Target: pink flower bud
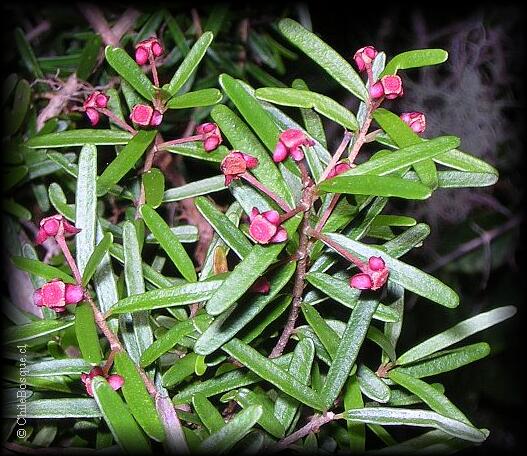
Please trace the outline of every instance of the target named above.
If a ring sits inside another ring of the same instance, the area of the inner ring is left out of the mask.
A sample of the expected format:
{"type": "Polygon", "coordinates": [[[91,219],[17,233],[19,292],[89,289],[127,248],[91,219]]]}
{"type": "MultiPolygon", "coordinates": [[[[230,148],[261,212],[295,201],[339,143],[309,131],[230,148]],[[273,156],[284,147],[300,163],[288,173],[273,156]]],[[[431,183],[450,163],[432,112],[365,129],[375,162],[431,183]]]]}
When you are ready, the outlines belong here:
{"type": "Polygon", "coordinates": [[[55,279],[45,284],[39,289],[34,292],[33,297],[35,305],[42,307],[46,307],[57,312],[64,312],[66,303],[65,298],[65,291],[66,285],[61,280],[55,279]]]}
{"type": "Polygon", "coordinates": [[[135,56],[135,60],[138,65],[143,65],[147,63],[148,61],[148,51],[145,47],[141,46],[137,46],[139,47],[136,47],[135,56]]]}
{"type": "Polygon", "coordinates": [[[207,152],[213,151],[217,148],[221,141],[217,136],[211,136],[204,141],[204,150],[207,152]]]}
{"type": "Polygon", "coordinates": [[[256,158],[238,151],[233,151],[225,157],[221,163],[220,168],[225,177],[225,185],[229,185],[233,180],[238,179],[240,175],[244,174],[248,169],[252,169],[258,165],[258,161],[256,158]]]}
{"type": "Polygon", "coordinates": [[[328,174],[327,178],[331,178],[341,174],[351,169],[351,166],[347,163],[338,163],[328,174]]]}
{"type": "Polygon", "coordinates": [[[377,257],[373,256],[369,258],[368,263],[371,270],[375,271],[379,271],[385,268],[385,264],[384,260],[380,257],[377,257]]]}
{"type": "Polygon", "coordinates": [[[87,97],[83,104],[83,108],[92,125],[93,126],[97,125],[100,119],[100,115],[98,109],[106,108],[108,103],[109,97],[102,92],[98,91],[94,91],[87,97]]]}
{"type": "Polygon", "coordinates": [[[279,140],[275,148],[273,155],[273,160],[277,163],[286,159],[289,154],[293,160],[300,161],[304,158],[304,154],[300,146],[311,146],[315,144],[314,141],[307,137],[303,131],[296,129],[287,129],[279,135],[279,140]]]}
{"type": "Polygon", "coordinates": [[[209,122],[196,126],[196,132],[198,135],[202,135],[202,139],[204,143],[204,148],[206,152],[214,151],[222,142],[222,138],[221,133],[217,125],[209,122]]]}
{"type": "Polygon", "coordinates": [[[84,384],[87,392],[89,396],[93,397],[93,393],[92,382],[93,378],[100,376],[105,378],[111,386],[113,390],[117,390],[123,386],[124,382],[124,378],[119,375],[115,374],[109,375],[104,375],[103,369],[96,365],[89,373],[85,373],[81,374],[81,380],[84,384]]]}
{"type": "Polygon", "coordinates": [[[276,164],[277,163],[284,161],[287,157],[288,155],[288,151],[286,147],[282,142],[278,142],[273,153],[273,160],[276,164]]]}
{"type": "Polygon", "coordinates": [[[52,215],[54,216],[47,217],[41,220],[40,224],[40,228],[35,241],[37,245],[41,244],[50,237],[54,237],[62,230],[66,234],[76,234],[81,231],[73,225],[68,222],[62,215],[52,215]]]}
{"type": "Polygon", "coordinates": [[[407,112],[401,114],[400,117],[414,132],[418,134],[424,132],[426,128],[426,119],[424,114],[420,112],[407,112]]]}
{"type": "Polygon", "coordinates": [[[151,37],[136,44],[135,60],[139,65],[143,65],[148,62],[150,56],[153,58],[161,56],[164,52],[162,47],[159,41],[156,37],[151,37]]]}
{"type": "Polygon", "coordinates": [[[260,214],[257,208],[254,207],[250,215],[250,221],[249,232],[252,238],[257,242],[261,244],[278,243],[287,240],[287,232],[284,228],[280,226],[280,217],[277,211],[271,210],[260,214]]]}
{"type": "Polygon", "coordinates": [[[393,99],[402,96],[404,93],[402,83],[402,81],[400,77],[396,75],[387,75],[381,78],[381,82],[383,86],[386,99],[393,99]]]}
{"type": "Polygon", "coordinates": [[[256,280],[252,286],[250,287],[250,291],[257,293],[266,294],[268,294],[270,290],[270,282],[264,277],[260,277],[260,278],[256,280]]]}
{"type": "Polygon", "coordinates": [[[354,288],[362,290],[371,289],[373,285],[372,281],[369,275],[365,273],[359,273],[351,277],[350,282],[350,286],[354,288]]]}
{"type": "Polygon", "coordinates": [[[76,304],[84,299],[84,289],[80,285],[66,284],[65,293],[65,300],[66,304],[76,304]]]}
{"type": "Polygon", "coordinates": [[[154,110],[150,122],[150,126],[154,126],[155,127],[160,125],[163,119],[163,114],[157,110],[154,110]]]}
{"type": "Polygon", "coordinates": [[[371,65],[374,59],[378,53],[372,46],[368,46],[358,49],[353,57],[359,71],[360,72],[365,71],[367,67],[371,65]]]}
{"type": "Polygon", "coordinates": [[[130,118],[135,124],[143,126],[149,126],[153,115],[154,110],[151,106],[140,104],[138,104],[133,107],[132,112],[130,115],[130,118]]]}
{"type": "Polygon", "coordinates": [[[108,375],[107,380],[108,382],[112,388],[115,391],[122,387],[124,383],[124,379],[121,375],[113,374],[109,376],[108,375]]]}
{"type": "Polygon", "coordinates": [[[378,99],[384,96],[384,89],[382,83],[378,81],[370,87],[369,91],[371,99],[378,99]]]}

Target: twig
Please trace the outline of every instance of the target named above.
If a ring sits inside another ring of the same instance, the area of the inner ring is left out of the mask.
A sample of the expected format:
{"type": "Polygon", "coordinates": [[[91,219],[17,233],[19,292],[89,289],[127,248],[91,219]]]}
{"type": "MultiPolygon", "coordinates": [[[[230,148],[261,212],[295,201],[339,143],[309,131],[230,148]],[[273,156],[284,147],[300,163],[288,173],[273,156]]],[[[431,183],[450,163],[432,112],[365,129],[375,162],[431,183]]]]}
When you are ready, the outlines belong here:
{"type": "Polygon", "coordinates": [[[279,339],[268,358],[275,358],[281,355],[291,336],[294,330],[295,324],[298,317],[305,284],[305,278],[309,256],[307,251],[309,243],[308,230],[310,230],[309,215],[313,204],[314,196],[314,188],[313,183],[303,162],[299,162],[304,187],[301,201],[304,211],[300,234],[299,247],[297,251],[297,258],[299,258],[292,293],[293,298],[290,311],[287,322],[279,339]]]}
{"type": "Polygon", "coordinates": [[[34,40],[40,35],[44,33],[50,29],[50,22],[47,20],[43,20],[43,21],[26,33],[26,39],[30,42],[34,40]]]}
{"type": "Polygon", "coordinates": [[[280,208],[287,212],[291,210],[291,207],[283,199],[263,185],[253,176],[250,173],[246,172],[240,176],[260,191],[268,196],[276,202],[280,208]]]}
{"type": "Polygon", "coordinates": [[[453,251],[441,257],[432,264],[424,268],[424,271],[429,273],[433,272],[476,249],[486,243],[514,228],[520,224],[522,220],[521,216],[517,215],[508,220],[505,224],[490,230],[486,231],[485,237],[484,235],[466,242],[460,245],[453,251]]]}
{"type": "Polygon", "coordinates": [[[43,127],[46,121],[59,115],[63,110],[66,104],[73,95],[74,95],[78,88],[78,82],[75,72],[66,79],[66,82],[58,91],[52,95],[48,104],[39,114],[36,121],[37,131],[40,131],[43,127]]]}
{"type": "Polygon", "coordinates": [[[91,4],[82,2],[78,2],[77,5],[83,15],[95,31],[100,34],[105,45],[110,45],[115,47],[119,47],[119,40],[110,27],[102,11],[98,6],[91,4]]]}
{"type": "Polygon", "coordinates": [[[133,8],[128,8],[117,21],[114,25],[111,30],[116,39],[119,41],[125,33],[127,33],[134,25],[141,13],[137,10],[133,8]]]}
{"type": "Polygon", "coordinates": [[[271,449],[273,451],[279,451],[285,449],[290,445],[295,442],[313,432],[317,432],[323,425],[336,419],[336,415],[332,412],[326,412],[325,414],[316,416],[313,417],[310,422],[300,429],[281,440],[274,445],[271,449]]]}
{"type": "Polygon", "coordinates": [[[326,179],[328,175],[335,166],[339,160],[346,147],[351,139],[352,135],[349,131],[345,131],[343,138],[340,144],[320,178],[320,182],[326,179]]]}

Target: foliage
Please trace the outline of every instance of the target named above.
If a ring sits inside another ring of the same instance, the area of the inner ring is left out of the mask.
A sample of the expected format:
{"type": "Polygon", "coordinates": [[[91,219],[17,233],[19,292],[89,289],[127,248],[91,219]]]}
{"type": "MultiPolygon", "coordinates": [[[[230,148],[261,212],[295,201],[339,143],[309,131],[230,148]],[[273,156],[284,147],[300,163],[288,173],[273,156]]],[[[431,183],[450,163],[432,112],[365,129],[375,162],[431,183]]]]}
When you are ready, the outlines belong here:
{"type": "Polygon", "coordinates": [[[423,138],[368,91],[379,78],[446,61],[447,53],[439,49],[408,51],[388,59],[379,51],[368,70],[367,84],[348,61],[302,24],[290,18],[279,20],[273,33],[256,29],[243,34],[239,44],[228,43],[230,13],[224,5],[212,8],[201,22],[164,10],[133,16],[133,27],[111,44],[101,30],[76,32],[70,38],[74,43],[59,56],[39,58],[21,30],[15,31],[16,46],[27,70],[25,75],[11,74],[4,83],[3,105],[7,111],[3,213],[4,239],[18,278],[7,277],[22,289],[4,301],[6,357],[6,438],[14,445],[34,447],[60,446],[68,437],[72,448],[119,448],[126,453],[178,450],[185,453],[243,451],[254,454],[287,448],[324,452],[363,451],[384,446],[394,451],[450,451],[486,441],[490,430],[478,428],[450,399],[442,384],[426,380],[477,361],[491,352],[487,342],[467,338],[513,316],[517,309],[508,305],[483,312],[401,350],[397,343],[404,328],[405,300],[413,293],[452,312],[461,302],[454,288],[400,258],[424,243],[430,227],[404,215],[382,212],[390,199],[405,199],[422,203],[444,188],[485,187],[498,181],[497,169],[461,149],[459,137],[423,138]],[[288,87],[284,60],[309,57],[323,73],[361,101],[356,113],[324,94],[311,91],[303,80],[295,80],[288,87]],[[86,288],[82,300],[62,314],[32,304],[34,292],[53,279],[86,288]],[[35,249],[32,239],[39,231],[35,222],[57,213],[80,229],[73,242],[57,232],[35,249]],[[89,128],[78,103],[96,90],[108,94],[109,119],[89,128]],[[133,48],[157,33],[166,53],[158,62],[140,66],[133,59],[133,48]],[[144,128],[127,121],[137,105],[150,105],[162,115],[162,123],[144,128]],[[303,138],[300,160],[291,149],[285,161],[276,155],[291,129],[303,138]],[[257,159],[257,166],[230,173],[227,163],[233,149],[257,159]],[[27,384],[24,435],[17,433],[17,389],[21,381],[27,384]],[[328,120],[342,129],[343,140],[336,152],[328,149],[324,125],[328,120]],[[397,441],[390,433],[390,426],[428,429],[397,441]],[[105,372],[93,378],[92,394],[83,388],[82,377],[97,365],[105,372]],[[377,147],[372,156],[357,165],[354,160],[366,142],[377,147]],[[58,90],[47,106],[39,103],[47,83],[58,90]],[[193,131],[199,122],[219,127],[219,133],[193,131]],[[198,178],[185,182],[184,168],[201,169],[198,178]],[[268,241],[254,228],[257,221],[272,231],[268,241]],[[121,389],[112,386],[110,370],[125,380],[121,389]],[[224,142],[210,148],[206,141],[218,133],[224,142]],[[370,281],[370,286],[355,286],[357,276],[370,281]],[[338,175],[331,175],[337,164],[349,165],[338,175]],[[44,78],[57,70],[64,79],[44,78]],[[176,204],[180,217],[170,216],[176,204]]]}

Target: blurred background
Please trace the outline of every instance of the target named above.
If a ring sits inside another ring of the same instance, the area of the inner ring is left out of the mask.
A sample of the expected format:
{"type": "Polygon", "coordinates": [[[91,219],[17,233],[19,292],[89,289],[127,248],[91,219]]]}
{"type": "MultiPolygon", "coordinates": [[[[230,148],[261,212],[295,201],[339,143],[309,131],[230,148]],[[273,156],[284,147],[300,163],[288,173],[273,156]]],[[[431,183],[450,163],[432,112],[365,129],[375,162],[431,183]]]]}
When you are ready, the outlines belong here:
{"type": "MultiPolygon", "coordinates": [[[[524,162],[522,149],[524,113],[525,18],[523,9],[513,5],[496,5],[419,8],[414,3],[385,6],[377,3],[364,7],[331,5],[326,2],[300,3],[272,3],[265,6],[251,6],[238,3],[223,8],[215,4],[145,2],[132,5],[146,15],[143,24],[155,25],[155,12],[165,6],[190,26],[214,9],[221,11],[212,59],[217,72],[227,71],[246,79],[255,87],[284,83],[289,86],[295,78],[303,78],[312,90],[327,94],[355,111],[357,102],[312,62],[298,53],[280,36],[275,26],[277,19],[290,16],[318,34],[350,62],[357,48],[369,45],[386,52],[388,59],[397,53],[416,48],[439,47],[449,51],[449,60],[439,67],[403,72],[405,94],[402,99],[386,103],[394,112],[423,111],[428,119],[425,137],[448,134],[461,137],[461,148],[489,162],[501,172],[497,185],[488,188],[440,190],[428,200],[414,205],[398,201],[387,212],[410,215],[431,225],[431,236],[405,260],[437,276],[453,287],[461,295],[461,304],[456,310],[446,309],[410,297],[400,345],[403,349],[470,316],[499,306],[516,305],[519,311],[516,317],[488,330],[472,341],[487,340],[493,348],[490,357],[440,378],[451,398],[479,427],[491,428],[491,435],[483,447],[463,451],[468,454],[519,453],[521,418],[525,396],[520,327],[524,297],[521,259],[525,256],[520,233],[524,200],[524,162]],[[234,68],[227,57],[239,62],[234,68]]],[[[13,44],[13,30],[18,26],[31,44],[43,69],[60,67],[58,78],[71,74],[74,57],[57,62],[56,55],[79,55],[80,50],[69,44],[70,35],[87,30],[88,23],[74,4],[33,4],[9,2],[3,5],[3,65],[9,73],[16,71],[31,80],[26,61],[13,44]]],[[[209,170],[175,162],[179,171],[193,180],[209,175],[209,170]]],[[[116,18],[132,4],[116,2],[104,7],[108,19],[116,18]]],[[[327,132],[329,149],[333,151],[340,140],[341,131],[328,123],[327,132]]],[[[173,124],[182,131],[189,127],[188,119],[173,118],[173,124]]],[[[209,67],[209,84],[214,84],[214,71],[209,67]]]]}

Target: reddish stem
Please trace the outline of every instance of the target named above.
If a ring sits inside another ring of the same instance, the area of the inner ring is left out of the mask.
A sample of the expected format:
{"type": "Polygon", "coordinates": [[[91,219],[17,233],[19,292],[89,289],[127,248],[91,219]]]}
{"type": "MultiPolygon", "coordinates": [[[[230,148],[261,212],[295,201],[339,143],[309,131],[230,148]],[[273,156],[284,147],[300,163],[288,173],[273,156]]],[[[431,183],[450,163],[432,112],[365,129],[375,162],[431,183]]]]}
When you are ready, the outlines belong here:
{"type": "Polygon", "coordinates": [[[199,134],[201,135],[197,135],[189,136],[173,140],[164,142],[157,145],[157,150],[162,150],[166,149],[171,146],[184,143],[190,142],[199,141],[203,140],[203,135],[199,134]]]}
{"type": "Polygon", "coordinates": [[[265,186],[259,182],[256,178],[249,173],[245,172],[240,176],[243,178],[253,186],[268,196],[276,202],[280,208],[287,212],[291,211],[291,209],[287,202],[273,192],[265,186]]]}
{"type": "Polygon", "coordinates": [[[331,239],[325,235],[319,233],[314,230],[310,229],[308,232],[309,235],[323,242],[330,247],[354,264],[363,272],[367,272],[367,267],[366,263],[361,260],[353,255],[331,239]]]}
{"type": "Polygon", "coordinates": [[[286,448],[290,445],[302,438],[313,432],[317,432],[321,426],[336,419],[340,417],[332,412],[326,412],[325,414],[313,417],[310,422],[295,432],[286,437],[278,442],[276,444],[272,449],[277,451],[282,450],[286,448]]]}
{"type": "Polygon", "coordinates": [[[157,70],[155,63],[154,57],[151,50],[150,52],[149,50],[149,61],[151,68],[153,79],[153,80],[155,87],[159,87],[159,82],[157,70]]]}
{"type": "Polygon", "coordinates": [[[322,215],[314,229],[317,233],[320,233],[335,207],[341,195],[337,193],[333,195],[331,200],[328,206],[322,215]]]}
{"type": "Polygon", "coordinates": [[[136,130],[121,119],[114,114],[113,112],[106,108],[97,108],[98,111],[105,115],[114,122],[118,126],[134,135],[137,134],[137,130],[136,130]]]}
{"type": "Polygon", "coordinates": [[[339,160],[345,149],[351,139],[352,135],[350,132],[346,131],[340,145],[327,166],[319,180],[322,181],[326,179],[328,175],[335,166],[339,160]]]}

